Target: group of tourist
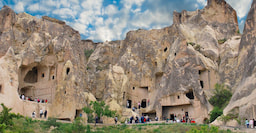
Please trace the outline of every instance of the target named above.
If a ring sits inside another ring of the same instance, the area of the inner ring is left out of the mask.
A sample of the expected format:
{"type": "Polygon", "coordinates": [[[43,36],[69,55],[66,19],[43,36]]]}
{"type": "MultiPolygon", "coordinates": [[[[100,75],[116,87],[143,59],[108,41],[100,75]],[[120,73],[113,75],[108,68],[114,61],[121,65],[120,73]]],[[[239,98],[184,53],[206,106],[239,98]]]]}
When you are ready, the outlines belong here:
{"type": "Polygon", "coordinates": [[[246,119],[245,122],[246,127],[249,128],[256,128],[256,120],[254,119],[249,119],[251,120],[246,119]]]}
{"type": "Polygon", "coordinates": [[[136,123],[143,123],[150,122],[151,121],[149,117],[146,115],[147,116],[143,116],[140,118],[137,116],[133,117],[135,116],[131,116],[128,120],[127,118],[125,121],[126,124],[131,123],[129,124],[136,123]]]}
{"type": "MultiPolygon", "coordinates": [[[[47,116],[47,110],[43,111],[41,108],[39,112],[40,117],[41,119],[43,115],[45,119],[47,116]]],[[[32,118],[36,118],[36,114],[34,110],[32,113],[32,118]]]]}
{"type": "Polygon", "coordinates": [[[40,103],[48,103],[48,100],[47,99],[43,100],[45,99],[41,99],[37,98],[33,99],[31,97],[27,96],[27,97],[23,94],[19,96],[21,97],[20,98],[23,100],[34,101],[40,103]]]}

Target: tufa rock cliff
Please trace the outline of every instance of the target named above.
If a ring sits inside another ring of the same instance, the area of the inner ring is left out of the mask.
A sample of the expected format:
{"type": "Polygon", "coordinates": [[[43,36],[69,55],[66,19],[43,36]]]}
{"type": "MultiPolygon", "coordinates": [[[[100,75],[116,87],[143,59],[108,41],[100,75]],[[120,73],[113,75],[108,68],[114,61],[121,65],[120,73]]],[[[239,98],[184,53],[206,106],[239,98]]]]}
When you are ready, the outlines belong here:
{"type": "MultiPolygon", "coordinates": [[[[157,30],[138,30],[128,32],[124,40],[99,43],[95,43],[90,40],[80,40],[80,34],[62,21],[47,17],[40,19],[24,13],[16,14],[13,10],[6,6],[0,11],[0,78],[0,100],[15,111],[29,117],[34,110],[38,113],[41,108],[49,110],[49,116],[67,120],[72,120],[81,113],[85,120],[87,115],[82,113],[82,107],[87,106],[90,101],[103,100],[115,110],[124,117],[146,114],[152,118],[157,116],[161,119],[173,119],[175,115],[180,120],[184,115],[196,119],[196,122],[201,123],[208,118],[212,107],[208,102],[216,83],[223,83],[233,90],[234,94],[229,105],[225,110],[225,114],[234,108],[239,107],[236,101],[250,95],[253,100],[253,88],[254,56],[254,47],[252,42],[254,35],[254,14],[255,0],[249,14],[242,40],[238,30],[236,11],[223,0],[208,0],[207,6],[203,9],[191,12],[185,11],[173,13],[173,25],[157,30]],[[31,98],[48,99],[48,104],[19,99],[21,94],[31,98]],[[132,107],[138,108],[140,103],[141,109],[135,112],[130,111],[132,107]],[[244,93],[241,93],[240,89],[245,89],[244,93]]],[[[244,102],[244,108],[238,108],[242,117],[248,113],[241,110],[245,108],[250,110],[253,103],[244,102]]]]}

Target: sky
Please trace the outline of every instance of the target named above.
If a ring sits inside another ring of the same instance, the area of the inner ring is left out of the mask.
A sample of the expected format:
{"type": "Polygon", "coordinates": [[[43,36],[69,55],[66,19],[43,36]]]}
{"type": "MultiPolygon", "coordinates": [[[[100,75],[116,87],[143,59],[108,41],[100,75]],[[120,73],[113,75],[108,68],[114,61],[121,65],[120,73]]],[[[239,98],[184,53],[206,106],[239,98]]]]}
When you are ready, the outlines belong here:
{"type": "MultiPolygon", "coordinates": [[[[0,0],[0,9],[5,5],[7,5],[13,9],[17,13],[25,12],[39,18],[43,16],[47,16],[55,18],[64,21],[69,25],[80,33],[82,39],[89,39],[95,42],[101,42],[119,40],[123,40],[125,37],[127,32],[132,30],[143,29],[149,30],[152,29],[158,29],[166,27],[172,25],[173,21],[172,18],[172,14],[174,10],[180,12],[183,10],[193,11],[197,9],[201,9],[207,4],[207,0],[0,0]]],[[[252,0],[226,0],[237,12],[239,24],[240,31],[242,32],[247,15],[249,10],[251,6],[252,0]]]]}

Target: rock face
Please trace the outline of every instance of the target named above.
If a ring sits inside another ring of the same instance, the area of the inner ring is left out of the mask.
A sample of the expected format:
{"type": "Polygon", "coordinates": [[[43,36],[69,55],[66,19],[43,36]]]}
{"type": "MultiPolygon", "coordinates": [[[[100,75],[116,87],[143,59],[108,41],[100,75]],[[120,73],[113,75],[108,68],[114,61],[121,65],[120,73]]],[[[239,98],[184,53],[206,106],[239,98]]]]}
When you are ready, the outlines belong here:
{"type": "Polygon", "coordinates": [[[256,37],[255,39],[256,24],[255,26],[256,18],[256,12],[255,14],[256,6],[256,1],[254,0],[253,2],[246,21],[240,45],[238,49],[239,50],[238,55],[239,53],[237,60],[236,59],[237,64],[235,68],[236,74],[232,76],[234,76],[234,83],[236,84],[232,98],[228,106],[224,109],[224,114],[233,113],[231,112],[239,113],[240,117],[250,119],[255,118],[256,114],[256,105],[254,101],[256,99],[255,94],[256,93],[255,88],[255,82],[254,82],[256,78],[255,64],[256,66],[255,57],[256,57],[255,50],[255,45],[256,37]]]}
{"type": "MultiPolygon", "coordinates": [[[[0,84],[0,100],[5,103],[8,107],[12,107],[14,112],[18,112],[29,117],[34,110],[38,113],[40,109],[47,109],[51,117],[68,120],[72,120],[82,113],[86,120],[86,116],[82,111],[82,107],[87,106],[90,101],[103,100],[115,110],[124,117],[135,115],[147,115],[153,119],[156,115],[161,119],[170,119],[187,117],[195,119],[199,124],[207,119],[212,108],[208,101],[212,94],[215,83],[224,83],[235,92],[232,101],[245,97],[233,88],[254,82],[248,78],[252,72],[254,52],[246,53],[250,50],[253,50],[251,40],[254,36],[252,28],[254,24],[254,9],[250,12],[251,22],[247,22],[244,34],[240,45],[241,36],[237,34],[238,28],[236,11],[223,0],[208,0],[208,4],[204,9],[191,12],[185,11],[173,13],[174,25],[158,30],[138,30],[128,32],[124,40],[99,43],[94,43],[89,40],[80,40],[80,34],[68,26],[62,21],[47,17],[40,19],[24,13],[16,14],[6,5],[0,12],[0,75],[1,79],[0,84]],[[22,94],[31,98],[47,99],[49,103],[38,103],[18,98],[22,94]],[[248,57],[247,64],[252,63],[251,67],[241,64],[248,57]],[[134,107],[141,109],[134,112],[130,109],[134,107]],[[246,75],[240,69],[246,70],[246,75]]],[[[234,108],[231,102],[227,111],[234,108]]]]}

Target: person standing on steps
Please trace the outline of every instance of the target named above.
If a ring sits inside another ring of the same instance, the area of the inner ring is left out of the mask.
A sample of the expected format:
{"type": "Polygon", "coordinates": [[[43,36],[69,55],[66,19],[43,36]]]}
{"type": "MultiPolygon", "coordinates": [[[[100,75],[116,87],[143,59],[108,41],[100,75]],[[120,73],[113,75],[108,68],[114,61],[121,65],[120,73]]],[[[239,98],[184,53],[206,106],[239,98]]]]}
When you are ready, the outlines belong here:
{"type": "Polygon", "coordinates": [[[44,118],[48,117],[47,116],[47,110],[45,110],[44,114],[44,118]]]}
{"type": "Polygon", "coordinates": [[[32,118],[35,118],[36,114],[34,110],[32,113],[32,118]]]}
{"type": "Polygon", "coordinates": [[[43,112],[42,108],[41,110],[40,108],[40,118],[42,118],[43,112]]]}
{"type": "Polygon", "coordinates": [[[115,120],[115,124],[117,124],[118,119],[116,115],[114,119],[115,120]]]}
{"type": "Polygon", "coordinates": [[[249,122],[246,118],[245,123],[246,127],[249,128],[249,122]]]}

